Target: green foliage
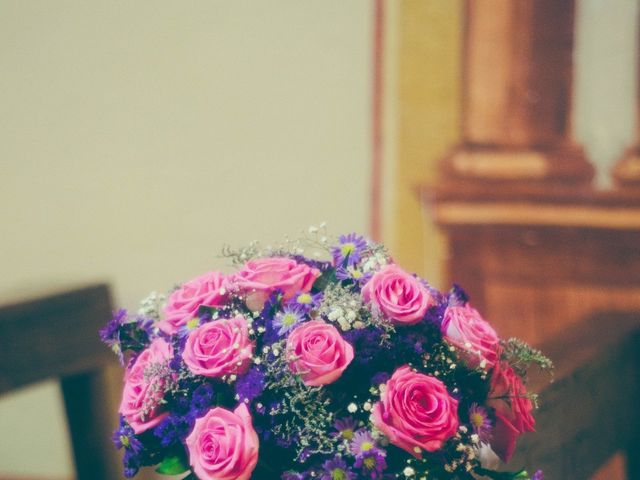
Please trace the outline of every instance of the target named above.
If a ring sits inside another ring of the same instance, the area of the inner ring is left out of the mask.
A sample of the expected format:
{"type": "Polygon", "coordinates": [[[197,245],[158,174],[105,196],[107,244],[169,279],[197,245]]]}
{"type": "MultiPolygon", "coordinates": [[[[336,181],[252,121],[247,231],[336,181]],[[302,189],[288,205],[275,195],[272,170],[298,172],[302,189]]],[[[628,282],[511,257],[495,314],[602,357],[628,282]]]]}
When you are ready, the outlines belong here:
{"type": "Polygon", "coordinates": [[[530,477],[526,470],[522,470],[515,472],[499,472],[478,467],[473,471],[476,473],[494,480],[514,480],[518,479],[525,480],[530,480],[530,477]]]}
{"type": "Polygon", "coordinates": [[[523,341],[516,338],[512,338],[501,342],[503,348],[502,359],[508,361],[519,376],[525,379],[528,371],[531,365],[535,365],[542,371],[552,373],[554,367],[552,361],[539,350],[533,348],[523,341]]]}
{"type": "Polygon", "coordinates": [[[189,468],[184,464],[186,463],[184,458],[176,455],[164,458],[162,462],[158,466],[156,469],[156,472],[161,474],[168,475],[177,475],[186,472],[189,468]]]}

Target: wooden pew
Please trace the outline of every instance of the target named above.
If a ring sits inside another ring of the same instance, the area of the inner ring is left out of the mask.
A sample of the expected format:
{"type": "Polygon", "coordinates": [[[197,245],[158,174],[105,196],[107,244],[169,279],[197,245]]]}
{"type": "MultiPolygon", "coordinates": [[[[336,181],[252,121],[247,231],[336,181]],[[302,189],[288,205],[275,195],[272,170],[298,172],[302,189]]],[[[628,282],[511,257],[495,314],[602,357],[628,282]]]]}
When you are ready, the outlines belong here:
{"type": "Polygon", "coordinates": [[[540,409],[536,412],[537,424],[535,434],[528,434],[522,437],[510,466],[517,469],[523,466],[544,469],[547,480],[587,480],[616,453],[626,453],[627,480],[640,480],[640,313],[603,312],[597,314],[559,334],[541,345],[544,352],[554,360],[556,367],[553,383],[549,383],[548,377],[536,376],[530,383],[531,390],[540,392],[540,409]]]}

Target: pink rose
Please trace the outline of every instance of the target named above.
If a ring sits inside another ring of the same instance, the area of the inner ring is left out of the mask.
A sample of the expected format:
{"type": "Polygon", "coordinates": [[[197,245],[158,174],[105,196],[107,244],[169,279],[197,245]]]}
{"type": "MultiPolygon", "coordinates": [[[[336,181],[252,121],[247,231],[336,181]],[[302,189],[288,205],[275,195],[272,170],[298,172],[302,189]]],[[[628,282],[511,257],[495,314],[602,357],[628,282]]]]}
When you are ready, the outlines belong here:
{"type": "Polygon", "coordinates": [[[194,428],[186,439],[190,464],[199,480],[248,480],[256,466],[258,459],[259,444],[258,437],[253,427],[250,414],[245,404],[241,404],[232,412],[220,407],[213,408],[204,416],[196,420],[194,428]]]}
{"type": "Polygon", "coordinates": [[[300,264],[290,258],[265,258],[248,261],[244,266],[233,278],[234,286],[246,295],[246,304],[253,311],[261,310],[269,296],[276,290],[280,290],[283,294],[285,300],[291,299],[296,293],[310,291],[315,280],[320,275],[320,271],[305,264],[300,264]]]}
{"type": "Polygon", "coordinates": [[[365,285],[362,290],[363,299],[374,304],[383,314],[401,324],[411,325],[421,321],[429,308],[435,304],[435,300],[429,291],[419,280],[405,272],[399,267],[392,264],[384,267],[376,273],[365,285]]]}
{"type": "Polygon", "coordinates": [[[159,424],[168,413],[161,410],[161,401],[164,395],[164,390],[166,379],[160,375],[151,375],[149,367],[168,364],[173,355],[172,346],[159,337],[151,343],[135,360],[125,373],[125,383],[119,410],[137,435],[159,424]]]}
{"type": "Polygon", "coordinates": [[[488,397],[487,405],[495,409],[496,422],[492,434],[491,447],[504,462],[508,462],[514,451],[517,439],[523,432],[534,432],[535,420],[531,414],[533,407],[531,400],[526,395],[526,390],[521,379],[506,362],[500,362],[494,367],[491,380],[491,387],[488,397]]]}
{"type": "Polygon", "coordinates": [[[182,356],[185,363],[192,373],[209,377],[219,377],[229,374],[241,374],[246,372],[250,365],[254,344],[249,338],[247,320],[240,315],[231,319],[220,319],[202,325],[190,333],[186,341],[182,356]]]}
{"type": "Polygon", "coordinates": [[[291,360],[289,366],[294,373],[299,374],[304,384],[308,386],[318,386],[332,383],[339,378],[354,358],[354,352],[352,346],[344,340],[335,327],[322,321],[314,320],[303,324],[292,331],[287,340],[287,355],[291,360]]]}
{"type": "Polygon", "coordinates": [[[464,352],[463,357],[472,369],[477,367],[484,359],[487,367],[492,368],[498,358],[499,339],[495,331],[480,315],[477,311],[466,304],[465,306],[450,306],[446,309],[441,327],[442,333],[446,340],[464,352]]]}
{"type": "Polygon", "coordinates": [[[456,433],[459,423],[457,413],[458,401],[449,395],[444,384],[434,377],[415,372],[407,365],[396,370],[382,391],[380,401],[374,405],[371,418],[373,423],[389,440],[393,444],[418,458],[423,458],[420,449],[432,452],[440,449],[445,441],[456,433]]]}
{"type": "Polygon", "coordinates": [[[171,294],[164,309],[164,319],[158,322],[157,325],[162,331],[170,335],[174,334],[190,320],[197,316],[198,310],[200,306],[219,307],[223,305],[225,300],[226,280],[223,274],[214,271],[195,278],[185,283],[171,294]]]}

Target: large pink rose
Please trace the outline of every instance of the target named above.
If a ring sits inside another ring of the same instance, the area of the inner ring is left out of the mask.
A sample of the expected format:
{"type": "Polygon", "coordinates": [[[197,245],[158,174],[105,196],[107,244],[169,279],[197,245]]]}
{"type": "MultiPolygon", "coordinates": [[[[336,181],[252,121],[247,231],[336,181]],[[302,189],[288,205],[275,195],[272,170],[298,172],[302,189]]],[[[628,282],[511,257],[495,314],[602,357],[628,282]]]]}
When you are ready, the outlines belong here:
{"type": "Polygon", "coordinates": [[[182,356],[186,365],[192,373],[209,377],[219,377],[229,374],[241,374],[246,372],[250,365],[254,344],[249,338],[247,320],[240,315],[231,319],[221,319],[206,323],[191,332],[187,338],[182,356]]]}
{"type": "Polygon", "coordinates": [[[525,432],[534,432],[535,420],[531,414],[533,407],[531,400],[526,395],[526,390],[521,379],[506,362],[499,362],[493,369],[490,392],[489,392],[487,404],[495,409],[496,422],[492,434],[491,447],[504,462],[508,462],[514,451],[518,437],[525,432]]]}
{"type": "Polygon", "coordinates": [[[320,271],[305,264],[297,263],[294,259],[275,257],[273,258],[265,258],[248,261],[244,266],[233,278],[234,285],[238,290],[246,295],[246,304],[253,311],[261,310],[269,296],[276,290],[280,290],[285,300],[291,299],[297,292],[309,292],[315,280],[320,275],[320,271]]]}
{"type": "Polygon", "coordinates": [[[415,372],[407,365],[396,370],[382,391],[380,401],[374,405],[371,418],[374,425],[389,439],[390,443],[405,450],[418,458],[422,458],[421,449],[432,452],[440,449],[445,441],[456,433],[459,423],[457,412],[458,401],[449,395],[445,386],[441,381],[434,377],[415,372]]]}
{"type": "Polygon", "coordinates": [[[256,466],[258,460],[259,442],[258,437],[252,425],[252,419],[245,404],[241,404],[232,412],[220,407],[213,408],[204,416],[196,420],[194,428],[186,439],[190,464],[199,480],[248,480],[256,466]]]}
{"type": "Polygon", "coordinates": [[[466,304],[465,306],[450,306],[446,309],[441,327],[442,334],[448,342],[460,349],[463,353],[463,357],[471,368],[476,368],[484,359],[488,368],[493,367],[498,357],[499,339],[495,331],[480,315],[477,311],[466,304]]]}
{"type": "Polygon", "coordinates": [[[428,309],[435,304],[435,300],[429,291],[420,281],[397,266],[392,264],[384,267],[375,274],[366,284],[362,290],[363,299],[374,304],[383,314],[398,323],[410,325],[418,322],[423,319],[428,309]]]}
{"type": "Polygon", "coordinates": [[[185,283],[171,294],[164,309],[164,319],[158,322],[157,325],[162,331],[170,335],[174,334],[190,320],[197,315],[200,306],[221,307],[226,299],[226,279],[224,275],[214,271],[195,278],[185,283]]]}
{"type": "Polygon", "coordinates": [[[160,375],[154,375],[149,372],[156,369],[151,366],[165,365],[169,362],[173,355],[172,347],[162,339],[158,338],[151,343],[135,360],[125,373],[125,383],[119,410],[133,429],[136,435],[159,424],[168,413],[162,411],[161,402],[164,395],[165,378],[160,375]]]}
{"type": "Polygon", "coordinates": [[[289,366],[293,372],[299,374],[304,384],[308,386],[318,386],[332,383],[339,378],[354,358],[354,352],[352,346],[342,338],[339,332],[334,326],[318,320],[314,320],[303,324],[292,331],[287,340],[287,354],[290,361],[289,366]]]}

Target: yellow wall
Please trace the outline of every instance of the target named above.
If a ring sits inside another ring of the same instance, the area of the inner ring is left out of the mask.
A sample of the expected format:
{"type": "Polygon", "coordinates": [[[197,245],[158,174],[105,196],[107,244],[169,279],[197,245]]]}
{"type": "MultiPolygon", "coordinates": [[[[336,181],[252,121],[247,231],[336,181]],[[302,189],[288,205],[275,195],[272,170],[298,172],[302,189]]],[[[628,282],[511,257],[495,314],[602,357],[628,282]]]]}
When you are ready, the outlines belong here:
{"type": "MultiPolygon", "coordinates": [[[[168,1],[0,0],[0,229],[0,297],[2,301],[29,291],[97,279],[112,283],[118,304],[132,306],[151,289],[169,289],[174,283],[225,262],[216,257],[224,243],[243,244],[254,238],[271,241],[325,219],[335,233],[369,228],[371,51],[371,3],[367,0],[348,1],[334,0],[207,1],[183,2],[168,1]]],[[[0,473],[29,473],[61,478],[71,472],[56,386],[43,388],[0,399],[0,473]]]]}
{"type": "Polygon", "coordinates": [[[388,4],[397,11],[393,14],[396,32],[393,37],[398,49],[394,60],[396,72],[393,90],[387,93],[396,97],[395,109],[396,121],[394,132],[395,151],[394,208],[392,238],[392,250],[397,261],[408,269],[422,274],[433,284],[443,287],[441,277],[444,245],[431,220],[429,210],[421,203],[417,194],[417,187],[422,184],[435,181],[437,163],[447,150],[453,146],[459,137],[462,23],[462,0],[402,0],[388,4]]]}

